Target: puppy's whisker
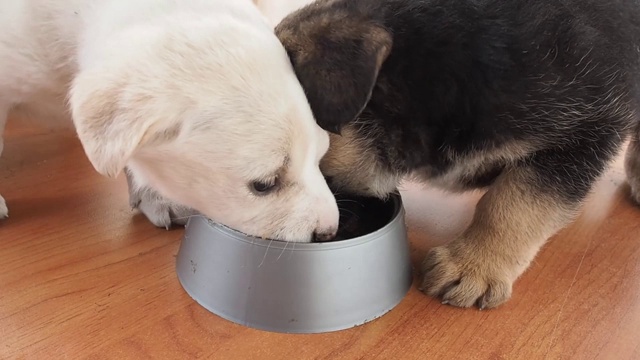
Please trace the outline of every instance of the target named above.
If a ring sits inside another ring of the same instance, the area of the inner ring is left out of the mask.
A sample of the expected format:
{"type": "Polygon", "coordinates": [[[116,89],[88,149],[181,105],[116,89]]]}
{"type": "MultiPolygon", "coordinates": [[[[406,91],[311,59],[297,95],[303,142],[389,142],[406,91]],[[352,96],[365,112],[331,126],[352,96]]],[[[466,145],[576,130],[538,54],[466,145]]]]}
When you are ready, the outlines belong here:
{"type": "Polygon", "coordinates": [[[276,262],[280,259],[287,247],[289,242],[285,242],[285,245],[282,250],[278,257],[277,256],[276,262]]]}
{"type": "Polygon", "coordinates": [[[363,207],[365,206],[357,201],[350,199],[340,199],[335,201],[339,204],[342,203],[353,203],[357,204],[361,207],[363,207]]]}
{"type": "Polygon", "coordinates": [[[289,260],[291,256],[295,249],[295,246],[296,242],[293,242],[292,246],[292,250],[291,248],[288,258],[289,260]]]}
{"type": "Polygon", "coordinates": [[[354,212],[350,210],[346,209],[340,209],[339,207],[340,210],[349,214],[353,216],[358,219],[359,219],[359,216],[354,212]]]}
{"type": "Polygon", "coordinates": [[[273,240],[270,240],[262,260],[258,267],[259,268],[263,265],[267,255],[268,251],[273,240]]]}
{"type": "Polygon", "coordinates": [[[350,210],[346,209],[342,209],[342,211],[347,213],[348,214],[353,216],[354,217],[360,217],[356,213],[350,210]]]}

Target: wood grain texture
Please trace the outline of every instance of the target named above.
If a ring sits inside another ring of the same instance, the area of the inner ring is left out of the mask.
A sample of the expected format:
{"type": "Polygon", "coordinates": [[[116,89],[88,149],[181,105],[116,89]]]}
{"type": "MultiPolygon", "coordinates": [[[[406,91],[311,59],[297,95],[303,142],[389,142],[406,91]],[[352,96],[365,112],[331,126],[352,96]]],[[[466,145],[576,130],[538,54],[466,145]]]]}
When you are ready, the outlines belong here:
{"type": "MultiPolygon", "coordinates": [[[[544,248],[533,265],[515,285],[513,299],[498,309],[486,311],[458,309],[443,305],[412,288],[406,298],[390,313],[368,324],[345,331],[313,335],[290,335],[264,332],[236,325],[207,312],[188,297],[178,282],[173,268],[183,229],[165,231],[154,227],[128,207],[125,179],[112,180],[101,177],[91,168],[74,133],[12,126],[7,131],[4,156],[0,160],[0,191],[10,207],[10,219],[0,223],[0,359],[247,359],[251,358],[272,359],[640,359],[640,208],[631,205],[620,162],[602,179],[579,220],[552,239],[544,248]]],[[[453,196],[408,183],[403,190],[414,263],[418,264],[427,249],[452,239],[470,220],[479,194],[453,196]]]]}

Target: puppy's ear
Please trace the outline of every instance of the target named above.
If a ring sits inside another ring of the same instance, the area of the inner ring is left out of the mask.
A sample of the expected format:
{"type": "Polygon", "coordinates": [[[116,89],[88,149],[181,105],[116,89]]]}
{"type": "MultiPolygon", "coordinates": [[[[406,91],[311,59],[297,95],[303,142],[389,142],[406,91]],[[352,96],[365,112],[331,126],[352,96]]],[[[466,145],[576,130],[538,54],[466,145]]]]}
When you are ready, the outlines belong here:
{"type": "Polygon", "coordinates": [[[332,24],[320,24],[316,27],[309,23],[302,29],[294,29],[289,22],[286,27],[276,28],[276,32],[289,54],[297,76],[304,89],[312,110],[320,127],[335,134],[340,134],[342,127],[355,119],[362,111],[370,99],[380,68],[390,52],[392,45],[392,36],[388,31],[377,25],[366,24],[350,27],[346,24],[339,26],[332,24]]]}
{"type": "Polygon", "coordinates": [[[123,88],[118,83],[110,81],[103,81],[97,76],[80,76],[74,81],[69,98],[75,128],[86,154],[96,171],[107,177],[117,177],[124,168],[127,162],[138,147],[149,141],[150,128],[153,123],[153,118],[143,113],[145,98],[126,93],[126,100],[123,88]],[[108,84],[102,87],[96,84],[108,84]]]}

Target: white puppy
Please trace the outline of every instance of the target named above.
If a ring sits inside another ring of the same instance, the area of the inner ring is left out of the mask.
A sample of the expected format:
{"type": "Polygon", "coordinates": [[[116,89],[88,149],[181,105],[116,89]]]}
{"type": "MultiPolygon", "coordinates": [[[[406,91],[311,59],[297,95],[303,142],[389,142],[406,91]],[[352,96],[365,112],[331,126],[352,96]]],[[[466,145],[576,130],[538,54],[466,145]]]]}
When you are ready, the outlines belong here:
{"type": "MultiPolygon", "coordinates": [[[[167,199],[162,196],[156,191],[148,187],[131,186],[135,183],[129,170],[126,172],[129,183],[130,201],[131,206],[140,210],[155,226],[169,228],[172,223],[184,225],[189,216],[197,213],[197,211],[167,199]]],[[[269,24],[274,27],[288,14],[307,4],[314,0],[252,0],[266,19],[269,24]]]]}
{"type": "MultiPolygon", "coordinates": [[[[0,2],[0,129],[4,128],[7,112],[17,106],[64,110],[67,98],[71,117],[88,158],[99,173],[113,178],[128,167],[134,188],[152,188],[171,201],[196,210],[217,221],[249,234],[290,241],[310,241],[314,235],[321,239],[333,237],[338,225],[338,207],[319,170],[318,162],[328,148],[328,135],[316,125],[303,91],[295,76],[286,53],[265,19],[250,0],[102,0],[13,0],[0,2]]],[[[9,213],[1,199],[0,218],[9,213]]]]}

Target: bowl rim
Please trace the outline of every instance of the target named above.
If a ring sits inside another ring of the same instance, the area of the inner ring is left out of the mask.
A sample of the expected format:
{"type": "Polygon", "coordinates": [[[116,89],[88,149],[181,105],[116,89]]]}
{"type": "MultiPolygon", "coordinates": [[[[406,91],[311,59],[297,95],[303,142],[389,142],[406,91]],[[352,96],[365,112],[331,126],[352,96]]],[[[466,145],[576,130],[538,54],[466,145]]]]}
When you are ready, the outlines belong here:
{"type": "Polygon", "coordinates": [[[298,251],[320,251],[347,248],[371,242],[381,238],[388,233],[391,232],[398,222],[401,221],[404,227],[404,220],[405,212],[401,196],[397,191],[389,195],[389,201],[393,201],[394,209],[394,213],[391,219],[382,227],[370,233],[353,238],[343,240],[326,242],[313,242],[309,243],[301,242],[290,242],[279,240],[264,239],[245,234],[239,231],[209,219],[202,215],[195,215],[190,218],[187,224],[187,229],[189,228],[191,221],[196,221],[194,218],[199,218],[197,221],[204,222],[207,228],[222,234],[226,240],[232,240],[246,243],[255,246],[278,249],[283,251],[288,250],[293,252],[298,251]]]}

